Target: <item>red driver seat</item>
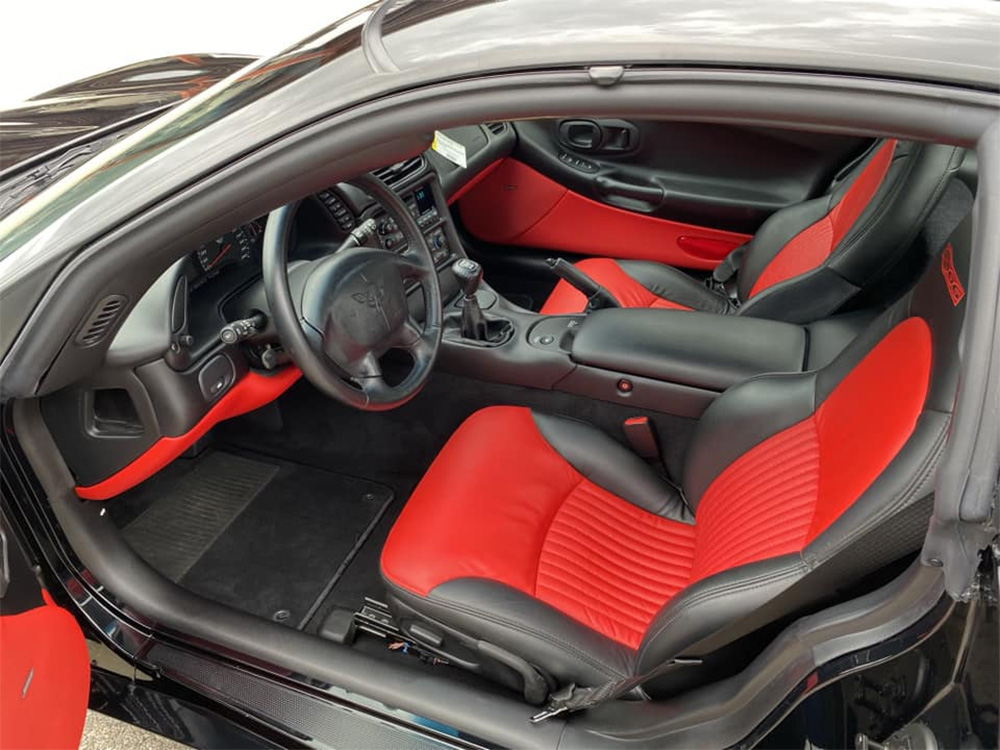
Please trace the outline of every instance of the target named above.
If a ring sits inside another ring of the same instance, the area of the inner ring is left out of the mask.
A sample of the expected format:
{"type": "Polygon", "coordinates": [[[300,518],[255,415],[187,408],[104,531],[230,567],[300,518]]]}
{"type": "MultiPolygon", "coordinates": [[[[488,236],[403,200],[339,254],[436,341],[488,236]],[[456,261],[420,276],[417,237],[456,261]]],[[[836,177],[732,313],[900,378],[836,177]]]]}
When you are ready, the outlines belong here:
{"type": "MultiPolygon", "coordinates": [[[[576,267],[607,290],[624,307],[650,307],[745,315],[803,323],[829,316],[866,290],[876,289],[903,260],[918,230],[937,202],[963,157],[961,148],[888,140],[878,143],[858,165],[826,195],[778,211],[767,220],[745,246],[734,251],[713,273],[714,283],[707,284],[675,268],[654,262],[593,257],[579,262],[576,267]]],[[[567,314],[584,312],[588,300],[565,281],[559,282],[542,308],[541,314],[567,314]]]]}
{"type": "MultiPolygon", "coordinates": [[[[827,595],[920,548],[930,513],[934,469],[942,454],[957,386],[957,342],[964,310],[969,228],[964,224],[912,291],[883,314],[827,367],[806,373],[762,375],[727,390],[701,416],[687,453],[683,475],[676,487],[617,441],[586,423],[509,406],[488,408],[471,415],[446,444],[409,500],[385,543],[380,566],[396,616],[409,637],[457,662],[524,688],[536,674],[548,685],[593,685],[646,672],[753,612],[806,579],[805,598],[827,595]]],[[[705,665],[677,670],[684,680],[706,680],[732,664],[706,659],[705,665]]],[[[945,228],[926,246],[941,248],[949,230],[945,228]]],[[[677,689],[669,674],[657,689],[677,689]]]]}

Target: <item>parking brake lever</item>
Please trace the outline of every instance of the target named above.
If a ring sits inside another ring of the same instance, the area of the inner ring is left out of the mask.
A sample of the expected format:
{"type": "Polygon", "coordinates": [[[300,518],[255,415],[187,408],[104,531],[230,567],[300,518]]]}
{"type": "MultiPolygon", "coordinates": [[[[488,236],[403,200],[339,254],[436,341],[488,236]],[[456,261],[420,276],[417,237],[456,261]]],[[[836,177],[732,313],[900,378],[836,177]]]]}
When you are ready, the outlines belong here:
{"type": "Polygon", "coordinates": [[[574,266],[561,258],[547,258],[546,263],[553,272],[583,294],[588,300],[588,310],[595,310],[605,308],[612,308],[621,306],[610,292],[591,278],[574,266]]]}

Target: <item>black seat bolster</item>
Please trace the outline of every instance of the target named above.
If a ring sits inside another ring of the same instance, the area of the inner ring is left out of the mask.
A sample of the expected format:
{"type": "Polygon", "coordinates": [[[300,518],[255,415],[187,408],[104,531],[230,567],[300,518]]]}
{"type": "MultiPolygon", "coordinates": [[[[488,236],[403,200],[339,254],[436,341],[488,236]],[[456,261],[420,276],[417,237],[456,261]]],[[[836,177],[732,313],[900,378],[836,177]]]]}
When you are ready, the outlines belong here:
{"type": "Polygon", "coordinates": [[[567,462],[590,481],[615,495],[649,512],[684,523],[692,523],[693,519],[679,490],[666,482],[650,465],[636,454],[595,427],[579,420],[533,412],[532,416],[541,435],[567,462]]]}
{"type": "Polygon", "coordinates": [[[800,554],[787,554],[781,556],[722,571],[689,585],[669,601],[657,614],[649,626],[637,653],[636,669],[638,673],[647,672],[670,659],[681,656],[702,656],[688,652],[696,644],[731,623],[736,622],[766,604],[801,579],[809,571],[800,554]]]}
{"type": "Polygon", "coordinates": [[[739,315],[803,324],[832,315],[858,294],[861,288],[843,278],[829,266],[822,265],[812,270],[768,287],[745,302],[739,309],[739,315]]]}
{"type": "Polygon", "coordinates": [[[404,620],[409,617],[430,623],[445,634],[468,640],[483,640],[519,656],[534,665],[544,665],[545,671],[560,684],[594,685],[633,674],[635,652],[566,616],[554,608],[507,585],[481,578],[461,578],[439,584],[426,597],[418,596],[386,581],[392,608],[397,619],[404,620]]]}
{"type": "Polygon", "coordinates": [[[617,262],[623,271],[641,285],[659,297],[698,311],[722,314],[734,312],[734,307],[727,297],[710,288],[703,282],[676,268],[652,261],[621,260],[617,262]]]}
{"type": "Polygon", "coordinates": [[[820,320],[806,326],[808,333],[808,354],[805,366],[806,370],[816,370],[829,364],[857,337],[862,333],[880,313],[880,310],[866,309],[843,314],[820,320]]]}

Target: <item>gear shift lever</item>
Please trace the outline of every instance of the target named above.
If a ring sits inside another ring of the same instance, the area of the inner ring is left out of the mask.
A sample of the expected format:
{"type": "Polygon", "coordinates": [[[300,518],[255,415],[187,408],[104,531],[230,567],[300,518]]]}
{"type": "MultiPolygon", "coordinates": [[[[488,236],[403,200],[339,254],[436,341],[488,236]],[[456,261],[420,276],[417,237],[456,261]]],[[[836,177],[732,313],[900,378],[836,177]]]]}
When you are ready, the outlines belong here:
{"type": "Polygon", "coordinates": [[[488,335],[487,322],[478,301],[476,294],[483,277],[483,270],[481,264],[468,258],[458,259],[451,268],[461,286],[464,297],[462,310],[461,333],[462,337],[476,341],[488,341],[488,335]]]}

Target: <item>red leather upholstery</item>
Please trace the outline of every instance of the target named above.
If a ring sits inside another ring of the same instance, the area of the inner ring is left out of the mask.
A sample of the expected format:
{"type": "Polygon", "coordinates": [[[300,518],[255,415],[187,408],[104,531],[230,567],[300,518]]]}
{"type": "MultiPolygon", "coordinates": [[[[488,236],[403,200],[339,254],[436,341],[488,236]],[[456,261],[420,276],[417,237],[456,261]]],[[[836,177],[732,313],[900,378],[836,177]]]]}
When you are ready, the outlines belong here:
{"type": "Polygon", "coordinates": [[[551,606],[580,623],[629,648],[637,649],[658,610],[688,585],[731,568],[801,550],[842,515],[890,463],[913,432],[927,392],[931,361],[931,337],[923,319],[912,317],[895,326],[855,364],[809,416],[748,449],[713,479],[698,502],[694,525],[669,519],[640,508],[588,480],[543,438],[527,408],[495,407],[477,412],[462,425],[445,446],[406,505],[383,549],[382,573],[389,582],[414,594],[433,597],[435,587],[455,579],[478,578],[508,585],[551,606]]]}
{"type": "MultiPolygon", "coordinates": [[[[638,308],[654,308],[688,310],[693,308],[660,297],[627,274],[618,263],[609,258],[591,258],[576,263],[577,268],[599,282],[623,307],[638,308]]],[[[539,312],[544,315],[569,314],[578,313],[586,308],[587,301],[584,295],[565,281],[560,281],[539,312]]]]}
{"type": "Polygon", "coordinates": [[[90,684],[90,659],[84,635],[72,614],[54,604],[47,592],[43,592],[44,605],[17,614],[0,616],[0,641],[3,645],[3,657],[0,661],[0,707],[2,714],[0,725],[0,748],[78,748],[84,727],[90,684]]]}
{"type": "Polygon", "coordinates": [[[527,408],[494,407],[473,414],[453,435],[416,489],[393,528],[382,552],[382,574],[395,585],[425,596],[444,581],[474,576],[503,583],[548,603],[582,623],[619,642],[635,648],[656,611],[687,582],[693,557],[693,527],[646,513],[585,479],[541,437],[527,408]]]}
{"type": "Polygon", "coordinates": [[[687,224],[622,209],[590,199],[569,189],[516,159],[507,158],[462,196],[458,204],[464,225],[473,236],[490,243],[545,249],[553,248],[581,254],[656,261],[689,268],[711,269],[731,250],[750,238],[745,234],[687,224]]]}
{"type": "Polygon", "coordinates": [[[657,611],[688,583],[694,555],[694,526],[659,517],[640,509],[581,477],[580,483],[563,502],[549,527],[538,562],[535,596],[597,631],[629,647],[636,648],[657,611]]]}
{"type": "Polygon", "coordinates": [[[804,229],[784,245],[759,276],[751,288],[750,297],[754,296],[770,286],[803,274],[821,265],[846,235],[868,205],[887,173],[896,145],[896,140],[887,140],[858,175],[841,198],[824,217],[804,229]]]}

